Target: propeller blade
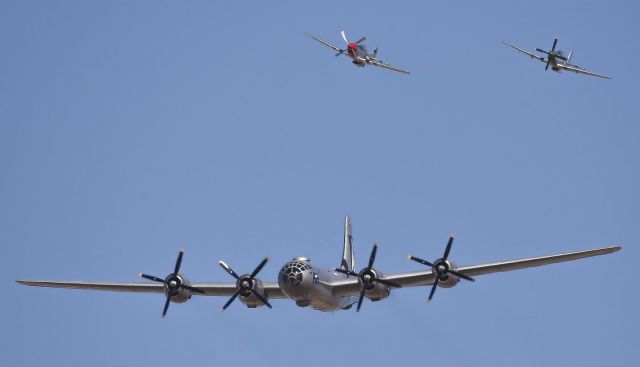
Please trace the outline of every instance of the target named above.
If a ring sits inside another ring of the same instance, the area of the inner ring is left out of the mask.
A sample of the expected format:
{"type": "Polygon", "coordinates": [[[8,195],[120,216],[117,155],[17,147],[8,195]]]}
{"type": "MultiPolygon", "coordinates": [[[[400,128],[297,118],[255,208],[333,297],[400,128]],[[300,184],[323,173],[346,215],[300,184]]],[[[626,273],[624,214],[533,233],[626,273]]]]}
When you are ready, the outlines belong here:
{"type": "Polygon", "coordinates": [[[363,288],[362,287],[358,302],[357,306],[356,311],[359,312],[364,298],[365,293],[365,289],[363,288]]]}
{"type": "Polygon", "coordinates": [[[360,43],[365,41],[366,39],[366,37],[364,37],[360,38],[357,42],[356,40],[355,44],[360,44],[360,43]]]}
{"type": "Polygon", "coordinates": [[[164,279],[159,278],[151,275],[143,274],[145,273],[141,273],[140,272],[139,277],[147,279],[153,281],[163,283],[165,282],[164,279]]]}
{"type": "Polygon", "coordinates": [[[376,278],[377,279],[372,280],[380,283],[391,287],[400,288],[401,286],[395,283],[384,279],[376,278]]]}
{"type": "Polygon", "coordinates": [[[359,276],[359,274],[352,271],[344,270],[340,268],[335,268],[334,270],[339,273],[340,273],[357,277],[359,276]]]}
{"type": "Polygon", "coordinates": [[[167,296],[166,299],[166,301],[163,309],[162,318],[165,318],[167,313],[170,302],[170,296],[167,296]]]}
{"type": "Polygon", "coordinates": [[[431,302],[432,299],[438,284],[440,278],[436,277],[435,281],[432,287],[429,295],[428,302],[431,302]]]}
{"type": "Polygon", "coordinates": [[[206,293],[202,290],[198,288],[187,285],[182,284],[180,287],[188,290],[194,293],[204,294],[206,293]]]}
{"type": "Polygon", "coordinates": [[[448,273],[452,274],[460,278],[470,281],[475,282],[475,279],[462,273],[458,272],[454,270],[448,270],[448,273]]]}
{"type": "Polygon", "coordinates": [[[251,274],[250,277],[252,279],[258,274],[269,260],[269,257],[265,257],[261,262],[254,270],[251,274]]]}
{"type": "Polygon", "coordinates": [[[225,304],[220,310],[223,311],[227,309],[230,305],[237,297],[239,295],[240,291],[238,289],[232,296],[225,304]]]}
{"type": "Polygon", "coordinates": [[[535,50],[542,53],[549,54],[549,52],[541,49],[540,48],[536,48],[535,50]]]}
{"type": "Polygon", "coordinates": [[[551,59],[550,57],[547,61],[545,68],[545,71],[548,70],[550,63],[551,59]]]}
{"type": "Polygon", "coordinates": [[[251,289],[251,291],[260,301],[271,309],[272,307],[268,301],[261,295],[256,291],[253,289],[251,289]]]}
{"type": "Polygon", "coordinates": [[[408,256],[409,260],[412,260],[422,264],[430,267],[434,267],[434,263],[433,265],[431,262],[412,256],[408,256]]]}
{"type": "Polygon", "coordinates": [[[558,38],[554,38],[553,46],[552,47],[551,51],[552,53],[555,49],[558,41],[558,38]]]}
{"type": "Polygon", "coordinates": [[[176,274],[178,273],[180,269],[183,256],[184,252],[184,249],[180,249],[178,257],[176,261],[175,270],[174,269],[174,274],[176,274]]]}
{"type": "Polygon", "coordinates": [[[443,259],[444,260],[446,261],[449,255],[452,245],[452,243],[455,237],[456,236],[452,234],[449,239],[444,252],[443,259]]]}
{"type": "Polygon", "coordinates": [[[373,266],[376,256],[378,245],[375,243],[374,243],[370,257],[368,265],[368,269],[371,269],[373,266]]]}
{"type": "Polygon", "coordinates": [[[347,44],[351,43],[348,40],[344,31],[341,31],[341,33],[342,37],[347,44]]]}
{"type": "Polygon", "coordinates": [[[219,265],[233,277],[237,280],[239,277],[224,261],[220,260],[219,263],[219,265]]]}

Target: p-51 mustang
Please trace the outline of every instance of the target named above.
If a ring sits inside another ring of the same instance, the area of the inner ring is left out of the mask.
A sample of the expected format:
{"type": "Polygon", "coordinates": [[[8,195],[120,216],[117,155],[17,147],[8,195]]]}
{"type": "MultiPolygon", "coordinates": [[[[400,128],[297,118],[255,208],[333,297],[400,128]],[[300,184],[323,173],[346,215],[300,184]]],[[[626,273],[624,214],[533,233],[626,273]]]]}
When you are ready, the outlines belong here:
{"type": "Polygon", "coordinates": [[[621,250],[619,246],[601,248],[532,258],[458,267],[449,257],[454,237],[449,238],[443,256],[432,262],[411,256],[409,259],[428,266],[427,270],[391,274],[385,275],[374,267],[378,245],[374,244],[366,267],[356,272],[353,250],[350,218],[346,216],[344,224],[344,238],[342,258],[340,267],[327,271],[312,265],[308,257],[295,257],[280,269],[277,282],[263,282],[257,276],[270,258],[264,258],[251,273],[239,275],[223,261],[219,261],[219,265],[234,278],[236,282],[216,283],[190,283],[180,271],[184,251],[180,250],[173,272],[163,278],[141,273],[140,277],[153,281],[137,283],[17,280],[18,283],[31,286],[129,292],[142,292],[164,294],[166,298],[162,316],[166,315],[170,303],[184,303],[194,295],[231,297],[220,310],[225,310],[237,298],[249,308],[265,305],[271,309],[270,299],[291,299],[300,307],[310,307],[322,311],[347,310],[357,303],[356,310],[360,310],[365,297],[373,301],[379,301],[388,297],[392,289],[399,288],[431,285],[428,301],[432,300],[436,287],[451,288],[462,279],[473,281],[475,276],[545,265],[612,253],[621,250]]]}
{"type": "Polygon", "coordinates": [[[311,35],[305,34],[309,37],[337,52],[336,56],[345,55],[352,59],[352,63],[359,67],[363,67],[368,64],[407,74],[410,74],[410,72],[400,69],[377,59],[378,46],[371,55],[369,54],[366,47],[362,42],[366,41],[366,37],[361,38],[355,42],[350,42],[347,38],[344,31],[340,32],[347,45],[347,49],[342,49],[336,46],[311,35]]]}
{"type": "Polygon", "coordinates": [[[535,50],[547,55],[547,58],[535,54],[505,42],[502,43],[514,49],[542,62],[546,63],[545,70],[547,70],[550,65],[553,71],[560,72],[563,70],[607,79],[611,79],[610,77],[589,71],[581,67],[571,64],[572,51],[565,56],[562,50],[555,51],[558,40],[559,39],[555,37],[551,51],[547,51],[537,48],[535,50]]]}

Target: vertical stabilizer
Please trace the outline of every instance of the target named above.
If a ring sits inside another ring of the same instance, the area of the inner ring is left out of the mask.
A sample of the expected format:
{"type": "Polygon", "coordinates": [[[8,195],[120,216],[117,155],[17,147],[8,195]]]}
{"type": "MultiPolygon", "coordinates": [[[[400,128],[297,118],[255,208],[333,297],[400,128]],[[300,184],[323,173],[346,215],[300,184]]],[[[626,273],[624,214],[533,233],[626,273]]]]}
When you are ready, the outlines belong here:
{"type": "Polygon", "coordinates": [[[353,241],[351,227],[351,222],[349,216],[346,216],[344,223],[344,235],[343,250],[342,259],[340,267],[341,269],[349,271],[354,271],[355,266],[355,262],[353,252],[353,241]]]}

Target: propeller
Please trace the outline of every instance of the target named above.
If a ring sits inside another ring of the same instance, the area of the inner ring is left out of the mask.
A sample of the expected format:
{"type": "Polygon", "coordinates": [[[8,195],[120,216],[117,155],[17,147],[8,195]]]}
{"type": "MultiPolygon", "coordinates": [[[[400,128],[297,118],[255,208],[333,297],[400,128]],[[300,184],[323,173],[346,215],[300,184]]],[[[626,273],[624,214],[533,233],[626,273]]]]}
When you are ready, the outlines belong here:
{"type": "Polygon", "coordinates": [[[536,47],[536,51],[547,54],[549,57],[547,58],[547,62],[545,68],[545,70],[547,70],[550,64],[551,60],[552,57],[561,59],[567,61],[567,57],[564,56],[554,51],[556,47],[558,40],[557,36],[554,40],[551,51],[546,51],[542,49],[536,47]]]}
{"type": "Polygon", "coordinates": [[[154,276],[142,273],[139,274],[140,277],[156,282],[163,283],[165,288],[166,300],[163,310],[162,317],[166,317],[169,305],[172,297],[178,294],[182,288],[194,293],[205,294],[203,290],[184,284],[184,280],[180,277],[179,272],[181,265],[184,252],[184,249],[180,249],[178,257],[175,265],[174,272],[170,274],[164,279],[154,276]]]}
{"type": "Polygon", "coordinates": [[[413,256],[408,256],[409,260],[415,261],[424,265],[432,267],[433,272],[436,276],[435,280],[429,295],[428,301],[431,302],[439,281],[443,281],[447,280],[449,273],[463,279],[474,282],[475,279],[452,269],[447,261],[455,235],[452,234],[448,240],[443,257],[437,260],[433,263],[413,256]]]}
{"type": "MultiPolygon", "coordinates": [[[[341,31],[341,33],[342,37],[347,44],[347,45],[351,45],[352,43],[348,40],[344,31],[341,31]]],[[[353,44],[357,45],[365,41],[366,39],[366,37],[362,37],[357,41],[353,43],[353,44]]],[[[345,52],[347,50],[341,49],[340,49],[336,55],[337,56],[339,56],[345,52]]]]}
{"type": "Polygon", "coordinates": [[[224,312],[239,295],[247,296],[252,294],[264,304],[270,308],[272,307],[266,298],[265,298],[254,289],[255,282],[254,280],[256,276],[262,269],[268,261],[270,257],[265,257],[258,265],[251,274],[247,275],[239,276],[223,261],[219,261],[219,265],[233,277],[236,279],[236,291],[220,310],[224,312]]]}
{"type": "Polygon", "coordinates": [[[377,282],[389,286],[398,288],[402,286],[384,279],[378,278],[376,273],[372,270],[373,266],[376,256],[378,244],[374,243],[370,256],[368,265],[358,273],[353,271],[345,270],[340,268],[336,268],[335,271],[340,273],[357,277],[360,279],[361,289],[356,311],[360,310],[364,297],[366,290],[372,286],[374,282],[377,282]]]}

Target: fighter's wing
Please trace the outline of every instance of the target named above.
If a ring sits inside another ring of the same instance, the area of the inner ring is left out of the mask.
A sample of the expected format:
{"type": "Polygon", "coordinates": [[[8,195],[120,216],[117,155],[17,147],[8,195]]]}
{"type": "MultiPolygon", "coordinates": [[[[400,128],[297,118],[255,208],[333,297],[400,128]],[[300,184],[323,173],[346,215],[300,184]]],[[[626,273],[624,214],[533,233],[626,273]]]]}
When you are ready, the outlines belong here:
{"type": "MultiPolygon", "coordinates": [[[[124,283],[102,282],[64,281],[45,281],[23,280],[17,280],[18,283],[30,286],[79,289],[107,291],[128,292],[164,293],[164,285],[160,283],[124,283]]],[[[204,294],[193,293],[193,295],[214,296],[232,296],[236,291],[236,283],[194,283],[190,286],[203,290],[204,294]]],[[[278,283],[263,283],[265,292],[268,298],[286,298],[280,289],[278,283]]]]}
{"type": "Polygon", "coordinates": [[[564,70],[587,75],[592,76],[598,77],[606,79],[611,79],[611,77],[603,75],[588,71],[585,69],[574,65],[564,64],[560,64],[556,65],[560,68],[564,70]]]}
{"type": "Polygon", "coordinates": [[[345,52],[339,48],[338,47],[320,39],[309,34],[304,33],[306,34],[305,35],[328,47],[332,49],[337,52],[345,52]]]}
{"type": "MultiPolygon", "coordinates": [[[[616,252],[620,250],[620,246],[609,247],[589,250],[531,258],[484,264],[460,267],[455,270],[469,276],[475,276],[521,269],[580,259],[588,257],[597,256],[616,252]]],[[[390,274],[383,278],[404,287],[408,287],[430,285],[434,282],[435,276],[431,270],[390,274]]],[[[332,292],[337,295],[358,295],[360,290],[358,278],[354,277],[353,277],[325,284],[332,289],[332,292]]]]}
{"type": "Polygon", "coordinates": [[[504,44],[516,50],[542,62],[546,63],[547,61],[544,57],[540,56],[525,50],[518,47],[505,42],[501,42],[504,44]]]}
{"type": "Polygon", "coordinates": [[[389,64],[383,62],[379,60],[371,58],[370,58],[366,60],[368,64],[370,64],[379,67],[384,68],[395,71],[407,74],[410,74],[410,72],[400,69],[389,64]]]}

